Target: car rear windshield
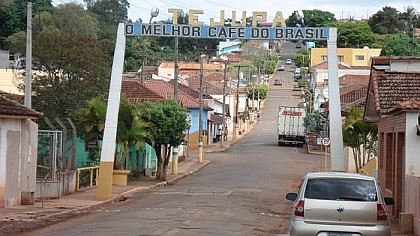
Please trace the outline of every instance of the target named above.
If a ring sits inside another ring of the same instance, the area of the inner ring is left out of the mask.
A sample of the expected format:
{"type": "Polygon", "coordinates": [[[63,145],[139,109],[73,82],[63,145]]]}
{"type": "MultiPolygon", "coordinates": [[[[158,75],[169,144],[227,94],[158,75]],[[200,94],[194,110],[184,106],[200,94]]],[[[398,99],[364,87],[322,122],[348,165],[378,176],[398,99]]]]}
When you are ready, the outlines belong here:
{"type": "Polygon", "coordinates": [[[313,199],[326,200],[332,200],[355,201],[377,201],[377,196],[376,187],[374,181],[358,179],[349,179],[327,178],[316,178],[312,179],[309,179],[307,183],[304,195],[305,198],[313,199]]]}

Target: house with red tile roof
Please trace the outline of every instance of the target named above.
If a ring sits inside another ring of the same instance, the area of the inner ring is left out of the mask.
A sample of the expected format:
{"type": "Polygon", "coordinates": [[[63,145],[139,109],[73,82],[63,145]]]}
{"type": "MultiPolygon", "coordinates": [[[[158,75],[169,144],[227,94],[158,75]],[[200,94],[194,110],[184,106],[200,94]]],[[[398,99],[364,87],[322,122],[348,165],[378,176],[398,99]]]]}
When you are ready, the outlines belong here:
{"type": "MultiPolygon", "coordinates": [[[[178,65],[178,77],[182,77],[185,75],[200,75],[201,63],[195,62],[179,62],[178,65]]],[[[170,79],[174,79],[174,62],[169,61],[171,62],[163,62],[159,65],[158,70],[158,76],[159,76],[170,79]]],[[[221,71],[223,70],[223,66],[222,64],[214,63],[209,63],[205,62],[204,64],[203,62],[203,70],[208,71],[221,71]]]]}
{"type": "Polygon", "coordinates": [[[420,58],[410,57],[373,57],[364,117],[364,122],[376,122],[378,126],[378,157],[377,176],[385,195],[393,197],[396,204],[390,209],[393,217],[400,218],[400,223],[404,225],[408,222],[416,235],[420,235],[420,160],[419,156],[420,150],[420,132],[419,128],[420,120],[420,58]],[[414,219],[407,221],[408,217],[414,219]]]}
{"type": "Polygon", "coordinates": [[[12,207],[23,204],[33,204],[35,200],[37,161],[38,133],[38,125],[30,120],[40,118],[42,114],[15,101],[9,99],[0,95],[0,147],[0,207],[12,207]],[[28,161],[28,152],[32,156],[28,161]]]}
{"type": "MultiPolygon", "coordinates": [[[[359,106],[361,101],[364,100],[364,95],[366,91],[370,73],[370,67],[349,67],[344,65],[338,64],[338,72],[340,87],[340,97],[342,105],[355,104],[359,106]]],[[[328,63],[326,62],[321,63],[321,64],[311,67],[310,71],[312,83],[311,84],[313,87],[313,107],[314,111],[319,109],[328,99],[328,63]]]]}
{"type": "MultiPolygon", "coordinates": [[[[131,78],[127,77],[122,80],[122,93],[126,95],[129,100],[133,102],[155,101],[159,102],[174,98],[174,88],[173,81],[169,82],[162,80],[152,79],[145,81],[143,86],[137,77],[131,78]]],[[[178,86],[178,97],[180,104],[188,110],[189,118],[191,122],[191,126],[188,132],[189,141],[187,146],[193,150],[198,148],[199,113],[200,112],[199,108],[200,108],[199,100],[191,95],[195,95],[197,91],[191,91],[191,89],[179,83],[178,86]]],[[[202,118],[204,132],[207,134],[211,120],[207,113],[213,109],[204,104],[202,118]]],[[[207,139],[207,135],[204,135],[204,145],[208,144],[207,139]]]]}
{"type": "MultiPolygon", "coordinates": [[[[328,62],[326,61],[319,64],[311,67],[310,70],[311,75],[314,80],[313,81],[315,86],[320,86],[324,85],[328,83],[328,62]]],[[[345,65],[339,64],[338,67],[338,76],[341,77],[345,75],[369,75],[370,73],[370,67],[350,67],[345,65]]]]}

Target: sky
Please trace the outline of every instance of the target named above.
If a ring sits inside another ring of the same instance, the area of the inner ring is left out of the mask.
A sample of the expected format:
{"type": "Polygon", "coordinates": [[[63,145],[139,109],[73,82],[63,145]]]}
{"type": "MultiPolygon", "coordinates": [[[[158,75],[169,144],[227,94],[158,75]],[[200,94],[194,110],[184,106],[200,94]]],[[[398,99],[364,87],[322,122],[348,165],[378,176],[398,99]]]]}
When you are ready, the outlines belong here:
{"type": "Polygon", "coordinates": [[[130,4],[129,13],[129,18],[134,21],[140,18],[145,22],[150,21],[150,12],[153,7],[157,7],[160,13],[153,21],[167,20],[168,18],[172,18],[172,14],[168,13],[168,8],[175,8],[182,9],[185,13],[190,9],[199,10],[203,10],[204,14],[199,16],[199,21],[203,22],[208,24],[210,18],[214,18],[218,20],[220,17],[220,10],[225,10],[225,18],[230,18],[232,10],[237,12],[237,18],[242,15],[243,10],[247,12],[247,16],[251,16],[253,11],[263,11],[268,13],[268,21],[271,21],[277,11],[281,11],[286,20],[295,10],[312,10],[316,9],[324,11],[328,11],[334,14],[337,20],[352,17],[356,19],[365,19],[380,10],[385,6],[390,6],[395,8],[401,12],[408,6],[413,6],[419,13],[420,9],[420,0],[311,0],[218,0],[128,0],[130,4]]]}

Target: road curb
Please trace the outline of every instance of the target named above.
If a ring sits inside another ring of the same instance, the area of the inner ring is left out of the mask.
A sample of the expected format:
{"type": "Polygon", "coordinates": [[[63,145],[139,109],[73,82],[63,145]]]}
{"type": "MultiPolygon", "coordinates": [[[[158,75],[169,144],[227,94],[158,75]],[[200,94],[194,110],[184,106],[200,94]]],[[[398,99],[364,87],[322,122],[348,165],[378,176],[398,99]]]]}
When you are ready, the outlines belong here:
{"type": "Polygon", "coordinates": [[[172,185],[176,182],[184,178],[197,172],[212,162],[205,160],[203,164],[176,177],[170,180],[162,181],[150,186],[144,186],[138,187],[125,191],[114,196],[109,199],[87,206],[80,207],[76,209],[72,209],[54,213],[50,214],[45,214],[45,212],[32,218],[32,225],[28,226],[25,221],[19,222],[15,222],[19,224],[8,225],[4,227],[0,228],[2,231],[6,230],[8,234],[12,234],[24,231],[29,231],[33,230],[66,220],[68,218],[73,217],[77,215],[86,214],[91,210],[95,208],[109,204],[123,201],[130,197],[133,193],[138,192],[144,191],[150,189],[162,186],[172,185]]]}

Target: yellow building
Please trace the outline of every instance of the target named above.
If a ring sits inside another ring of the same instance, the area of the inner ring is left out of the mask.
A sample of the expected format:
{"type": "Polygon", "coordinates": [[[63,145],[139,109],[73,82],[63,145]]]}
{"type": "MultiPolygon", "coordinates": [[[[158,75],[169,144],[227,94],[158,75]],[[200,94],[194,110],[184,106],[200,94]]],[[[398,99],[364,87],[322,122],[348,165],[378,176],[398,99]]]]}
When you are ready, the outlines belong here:
{"type": "MultiPolygon", "coordinates": [[[[381,49],[371,49],[367,47],[362,48],[338,48],[337,50],[338,62],[349,67],[356,67],[361,66],[363,67],[371,65],[371,58],[374,57],[379,56],[381,52],[381,49]]],[[[328,60],[328,48],[311,48],[310,51],[311,64],[309,65],[312,67],[320,64],[328,60]]]]}
{"type": "Polygon", "coordinates": [[[20,91],[19,91],[17,87],[20,82],[17,78],[16,73],[21,71],[14,71],[11,69],[0,69],[0,89],[1,91],[13,94],[18,94],[22,95],[23,93],[20,91]]]}

